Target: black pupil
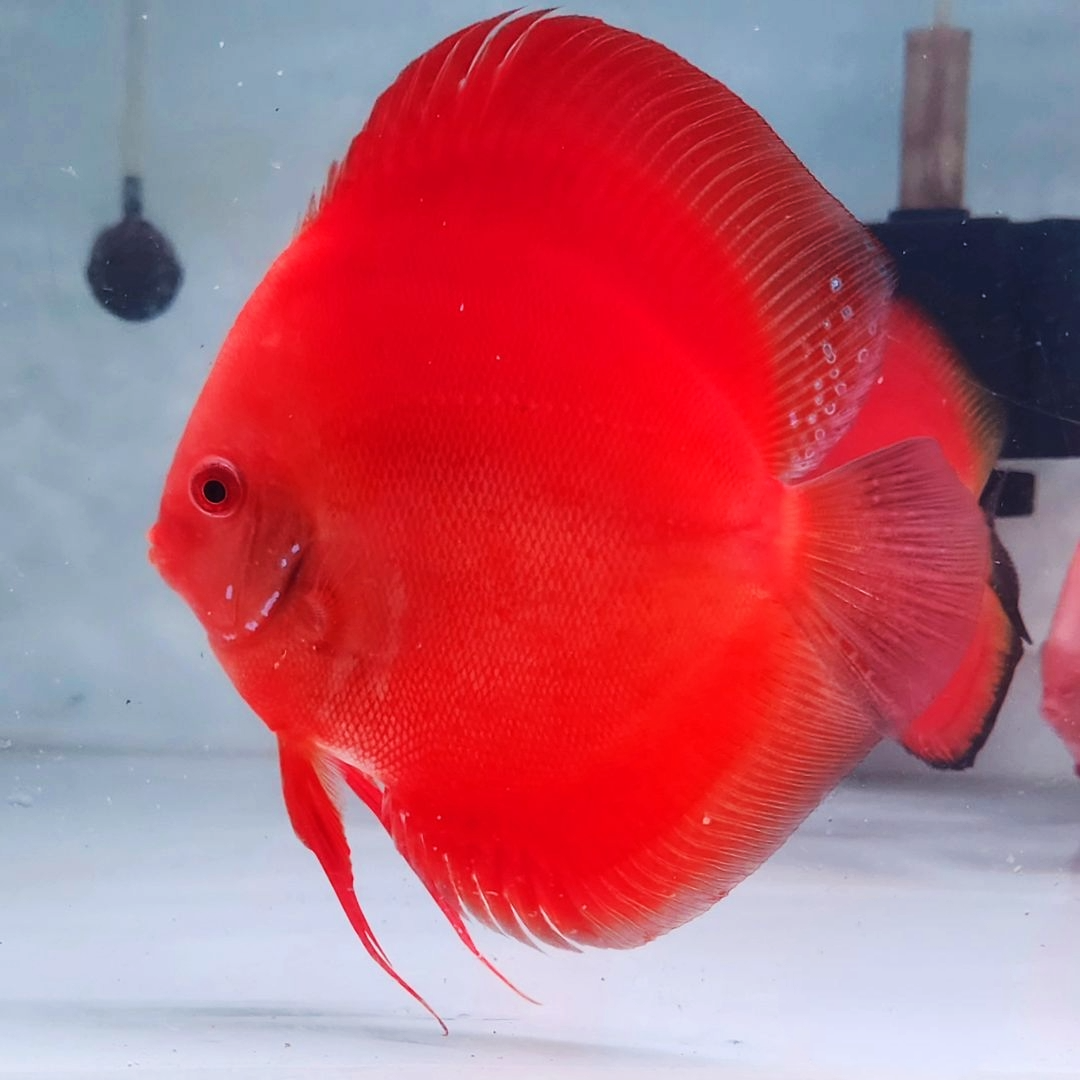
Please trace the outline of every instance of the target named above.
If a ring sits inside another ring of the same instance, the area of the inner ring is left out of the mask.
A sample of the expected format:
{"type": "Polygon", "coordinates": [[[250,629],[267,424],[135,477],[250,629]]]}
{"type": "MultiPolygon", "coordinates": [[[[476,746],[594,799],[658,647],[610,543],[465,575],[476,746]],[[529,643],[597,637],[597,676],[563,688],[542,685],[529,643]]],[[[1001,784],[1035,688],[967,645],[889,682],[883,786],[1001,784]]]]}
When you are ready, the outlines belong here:
{"type": "Polygon", "coordinates": [[[208,503],[215,505],[219,505],[225,501],[227,497],[227,489],[225,484],[221,479],[212,478],[205,481],[202,488],[202,492],[205,499],[208,503]]]}

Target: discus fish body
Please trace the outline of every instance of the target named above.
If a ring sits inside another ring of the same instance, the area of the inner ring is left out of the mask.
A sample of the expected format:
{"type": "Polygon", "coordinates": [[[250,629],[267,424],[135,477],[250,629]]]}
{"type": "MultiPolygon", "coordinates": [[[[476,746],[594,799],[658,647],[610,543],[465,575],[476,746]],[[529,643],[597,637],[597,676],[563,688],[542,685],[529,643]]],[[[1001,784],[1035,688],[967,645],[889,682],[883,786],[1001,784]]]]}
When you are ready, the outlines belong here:
{"type": "Polygon", "coordinates": [[[241,694],[278,736],[286,803],[296,832],[318,857],[371,956],[405,987],[363,919],[336,797],[343,783],[366,801],[472,952],[465,916],[520,938],[568,948],[637,946],[703,912],[755,869],[883,735],[901,736],[947,686],[976,637],[990,565],[990,533],[973,495],[934,437],[882,441],[837,469],[828,460],[857,420],[883,366],[893,278],[885,257],[863,228],[818,185],[759,116],[724,87],[658,44],[587,18],[530,13],[489,20],[455,34],[410,65],[383,96],[292,243],[251,297],[224,345],[177,449],[152,536],[152,560],[203,622],[215,653],[241,694]]]}

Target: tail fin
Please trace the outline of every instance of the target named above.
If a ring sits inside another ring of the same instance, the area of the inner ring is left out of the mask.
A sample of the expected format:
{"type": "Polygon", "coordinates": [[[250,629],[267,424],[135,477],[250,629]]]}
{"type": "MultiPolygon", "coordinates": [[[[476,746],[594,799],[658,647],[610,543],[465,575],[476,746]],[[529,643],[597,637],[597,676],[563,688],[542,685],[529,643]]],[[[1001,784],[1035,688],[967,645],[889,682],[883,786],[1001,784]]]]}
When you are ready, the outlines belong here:
{"type": "Polygon", "coordinates": [[[906,750],[933,767],[959,770],[970,766],[992,731],[1023,650],[1019,635],[990,584],[984,587],[979,623],[970,647],[945,688],[924,712],[903,731],[900,741],[906,750]]]}
{"type": "Polygon", "coordinates": [[[1031,645],[1032,639],[1019,609],[1019,598],[1020,588],[1017,570],[1009,553],[1001,541],[993,526],[992,518],[987,517],[991,528],[992,560],[991,574],[989,584],[1014,630],[1018,640],[1031,645]]]}
{"type": "Polygon", "coordinates": [[[992,731],[1023,652],[1023,643],[1031,640],[1019,610],[1019,584],[1016,569],[987,515],[991,542],[991,575],[984,591],[978,627],[967,653],[943,692],[905,731],[900,741],[906,750],[933,767],[958,770],[970,767],[992,731]]]}
{"type": "Polygon", "coordinates": [[[809,566],[793,608],[823,656],[831,656],[838,670],[845,671],[881,733],[899,737],[947,686],[975,636],[990,563],[989,529],[973,495],[963,485],[933,439],[911,439],[870,454],[793,489],[802,525],[802,555],[809,566]]]}
{"type": "Polygon", "coordinates": [[[990,526],[991,560],[987,588],[981,601],[978,628],[967,651],[940,695],[908,727],[897,733],[906,750],[935,767],[960,769],[970,765],[991,732],[1023,650],[1022,641],[1031,641],[1019,611],[1019,585],[1013,562],[992,527],[993,486],[992,470],[1003,441],[1006,420],[1000,404],[973,379],[947,340],[918,309],[902,300],[893,305],[887,327],[887,343],[879,387],[873,392],[852,428],[826,462],[836,466],[901,439],[927,435],[938,442],[950,465],[974,497],[979,495],[990,526]]]}
{"type": "MultiPolygon", "coordinates": [[[[935,768],[958,770],[969,768],[992,732],[1026,643],[1032,642],[1019,608],[1019,579],[1014,563],[993,527],[993,516],[985,488],[980,501],[990,529],[991,551],[991,572],[983,597],[978,629],[966,655],[941,696],[902,734],[901,745],[914,756],[935,768]]],[[[975,475],[971,490],[979,479],[975,475]]]]}

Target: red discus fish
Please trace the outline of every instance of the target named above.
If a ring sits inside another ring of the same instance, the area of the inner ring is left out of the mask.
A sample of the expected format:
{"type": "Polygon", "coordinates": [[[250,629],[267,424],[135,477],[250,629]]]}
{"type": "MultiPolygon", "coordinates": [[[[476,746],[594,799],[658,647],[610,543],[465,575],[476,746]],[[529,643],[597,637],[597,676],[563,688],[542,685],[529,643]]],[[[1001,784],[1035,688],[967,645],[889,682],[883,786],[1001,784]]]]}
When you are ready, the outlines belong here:
{"type": "Polygon", "coordinates": [[[901,737],[944,691],[977,638],[991,565],[990,532],[973,493],[934,438],[882,437],[842,468],[827,467],[884,369],[893,280],[887,259],[860,225],[825,192],[757,114],[723,86],[660,45],[594,20],[539,12],[487,20],[453,35],[411,64],[382,96],[292,243],[267,274],[232,328],[178,446],[151,538],[153,563],[195,611],[231,681],[278,737],[285,799],[294,829],[320,860],[352,924],[375,960],[415,997],[375,940],[358,903],[337,798],[347,784],[375,814],[470,950],[466,915],[515,937],[569,948],[638,946],[705,911],[763,862],[884,734],[901,737]]]}
{"type": "Polygon", "coordinates": [[[1076,772],[1080,777],[1080,545],[1078,545],[1070,564],[1041,658],[1043,683],[1042,712],[1060,736],[1076,762],[1076,772]]]}

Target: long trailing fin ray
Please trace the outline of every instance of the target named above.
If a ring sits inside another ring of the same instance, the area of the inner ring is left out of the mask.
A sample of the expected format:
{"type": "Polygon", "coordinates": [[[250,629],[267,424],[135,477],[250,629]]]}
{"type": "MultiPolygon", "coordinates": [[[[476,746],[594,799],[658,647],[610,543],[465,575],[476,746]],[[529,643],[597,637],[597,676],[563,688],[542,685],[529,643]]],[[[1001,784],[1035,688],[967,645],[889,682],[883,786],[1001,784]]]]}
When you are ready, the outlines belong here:
{"type": "MultiPolygon", "coordinates": [[[[849,427],[880,368],[884,323],[893,286],[892,265],[868,232],[818,184],[760,116],[724,86],[659,44],[591,19],[544,11],[500,15],[453,34],[408,66],[380,98],[305,227],[315,227],[327,215],[345,221],[356,207],[365,207],[364,218],[385,217],[389,207],[435,206],[444,195],[456,211],[466,212],[477,174],[496,180],[486,185],[482,211],[489,222],[508,215],[608,273],[618,274],[666,319],[728,384],[736,383],[749,420],[765,431],[765,454],[775,474],[788,479],[810,474],[849,427]],[[731,337],[734,322],[746,323],[745,340],[731,337]]],[[[440,228],[448,215],[431,211],[440,228]]]]}
{"type": "MultiPolygon", "coordinates": [[[[431,882],[424,880],[425,886],[442,913],[469,952],[513,992],[532,1004],[539,1004],[536,1000],[525,993],[508,979],[477,947],[461,916],[459,907],[433,888],[431,882]]],[[[382,794],[364,773],[348,763],[338,762],[338,766],[347,784],[384,825],[382,794]]]]}
{"type": "Polygon", "coordinates": [[[882,734],[899,736],[947,685],[975,635],[990,562],[988,528],[975,499],[952,470],[935,440],[920,438],[899,443],[845,465],[793,489],[804,537],[797,555],[811,570],[795,604],[809,633],[847,672],[878,720],[882,734]]]}
{"type": "Polygon", "coordinates": [[[348,920],[375,963],[437,1021],[444,1034],[449,1034],[445,1022],[418,992],[397,973],[374,934],[361,908],[355,893],[350,851],[339,810],[332,796],[333,766],[320,758],[315,748],[279,739],[279,752],[284,797],[290,820],[299,839],[313,852],[323,869],[348,920]]]}

